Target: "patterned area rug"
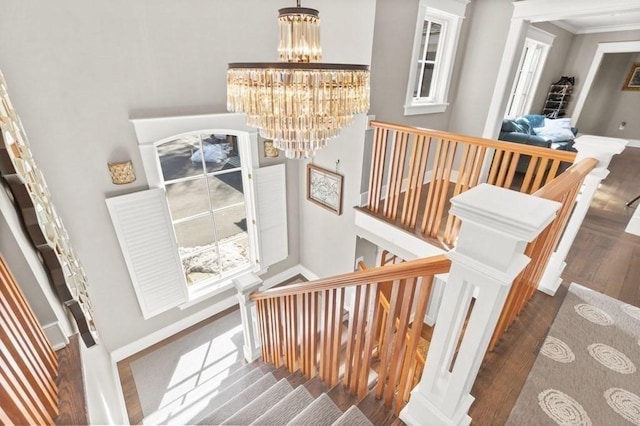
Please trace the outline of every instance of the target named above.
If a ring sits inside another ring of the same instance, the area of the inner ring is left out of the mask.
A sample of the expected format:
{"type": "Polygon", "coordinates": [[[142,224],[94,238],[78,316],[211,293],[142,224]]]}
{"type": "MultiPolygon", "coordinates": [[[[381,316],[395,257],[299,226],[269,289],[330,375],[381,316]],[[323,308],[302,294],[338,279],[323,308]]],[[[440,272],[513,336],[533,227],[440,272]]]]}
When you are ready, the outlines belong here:
{"type": "Polygon", "coordinates": [[[508,420],[507,425],[640,425],[640,308],[623,303],[574,283],[570,286],[566,297],[552,326],[508,420]]]}

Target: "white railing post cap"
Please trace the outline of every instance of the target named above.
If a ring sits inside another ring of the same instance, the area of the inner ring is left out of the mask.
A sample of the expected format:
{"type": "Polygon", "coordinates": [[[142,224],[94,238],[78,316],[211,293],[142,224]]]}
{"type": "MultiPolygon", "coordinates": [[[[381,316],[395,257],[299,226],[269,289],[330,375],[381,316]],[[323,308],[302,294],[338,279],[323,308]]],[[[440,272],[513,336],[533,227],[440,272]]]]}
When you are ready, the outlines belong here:
{"type": "Polygon", "coordinates": [[[484,227],[489,228],[527,242],[532,241],[554,219],[556,211],[561,207],[561,203],[487,184],[481,184],[451,199],[452,206],[450,212],[465,222],[471,222],[484,227]]]}

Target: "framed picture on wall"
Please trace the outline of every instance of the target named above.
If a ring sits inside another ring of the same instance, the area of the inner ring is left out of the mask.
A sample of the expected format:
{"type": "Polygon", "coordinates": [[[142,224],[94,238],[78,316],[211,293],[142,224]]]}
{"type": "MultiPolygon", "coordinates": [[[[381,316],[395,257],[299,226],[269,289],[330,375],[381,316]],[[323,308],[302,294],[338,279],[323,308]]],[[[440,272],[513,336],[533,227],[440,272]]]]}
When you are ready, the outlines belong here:
{"type": "Polygon", "coordinates": [[[273,140],[263,140],[264,148],[264,157],[267,158],[277,158],[280,154],[280,150],[274,146],[273,140]]]}
{"type": "Polygon", "coordinates": [[[624,84],[622,90],[640,91],[640,62],[636,62],[632,64],[631,69],[630,69],[624,84]]]}
{"type": "Polygon", "coordinates": [[[343,176],[333,172],[323,169],[312,164],[307,164],[307,199],[316,204],[331,211],[337,215],[341,215],[342,203],[343,176]]]}

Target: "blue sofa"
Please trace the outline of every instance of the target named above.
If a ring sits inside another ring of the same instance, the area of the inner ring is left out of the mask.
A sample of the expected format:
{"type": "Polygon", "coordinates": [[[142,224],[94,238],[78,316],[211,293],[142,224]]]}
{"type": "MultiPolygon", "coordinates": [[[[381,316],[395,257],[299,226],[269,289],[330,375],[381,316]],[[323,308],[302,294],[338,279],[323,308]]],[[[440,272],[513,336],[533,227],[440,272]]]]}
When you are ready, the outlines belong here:
{"type": "MultiPolygon", "coordinates": [[[[576,151],[573,147],[574,139],[562,141],[555,141],[536,135],[533,129],[544,126],[545,115],[529,114],[513,119],[504,119],[498,139],[506,141],[568,151],[576,151]]],[[[577,134],[577,128],[571,128],[574,136],[577,134]]]]}

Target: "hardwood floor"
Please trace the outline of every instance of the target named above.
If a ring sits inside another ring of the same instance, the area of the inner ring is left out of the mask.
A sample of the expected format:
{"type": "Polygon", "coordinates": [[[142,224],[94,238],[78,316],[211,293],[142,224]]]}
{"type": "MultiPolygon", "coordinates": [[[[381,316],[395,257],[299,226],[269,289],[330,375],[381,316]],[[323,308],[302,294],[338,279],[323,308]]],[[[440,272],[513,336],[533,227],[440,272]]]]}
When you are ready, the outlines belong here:
{"type": "Polygon", "coordinates": [[[59,412],[55,422],[56,425],[87,425],[87,409],[85,397],[82,368],[78,368],[81,364],[78,333],[70,337],[70,343],[65,347],[57,351],[59,367],[58,376],[56,381],[58,388],[58,406],[59,412]]]}
{"type": "Polygon", "coordinates": [[[634,210],[624,204],[640,193],[640,148],[627,148],[622,154],[614,157],[610,167],[611,172],[598,190],[567,259],[567,266],[563,274],[563,285],[554,297],[538,292],[492,353],[487,355],[471,393],[477,398],[470,411],[474,425],[504,425],[534,362],[540,347],[567,292],[568,284],[575,282],[630,304],[640,305],[640,237],[625,233],[624,230],[634,210]]]}

